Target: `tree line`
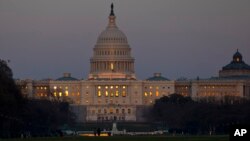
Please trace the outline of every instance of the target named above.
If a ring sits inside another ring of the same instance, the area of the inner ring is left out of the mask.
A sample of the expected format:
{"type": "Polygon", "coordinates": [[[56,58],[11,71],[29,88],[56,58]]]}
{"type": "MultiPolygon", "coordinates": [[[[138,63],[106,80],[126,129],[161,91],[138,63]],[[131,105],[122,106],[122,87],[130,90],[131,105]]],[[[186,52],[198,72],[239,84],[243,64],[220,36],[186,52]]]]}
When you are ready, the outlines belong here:
{"type": "Polygon", "coordinates": [[[166,129],[171,133],[192,134],[228,134],[231,126],[241,124],[246,125],[244,124],[250,125],[250,101],[245,99],[241,99],[233,103],[229,100],[225,102],[217,102],[213,101],[213,102],[205,100],[201,101],[195,101],[188,97],[184,97],[178,94],[171,94],[173,95],[163,97],[157,100],[150,111],[150,115],[148,117],[150,122],[160,122],[162,126],[166,129]]]}
{"type": "Polygon", "coordinates": [[[4,138],[19,137],[22,135],[39,136],[46,136],[59,135],[60,133],[59,129],[64,126],[73,124],[75,120],[74,114],[70,111],[69,104],[66,102],[54,101],[34,99],[28,99],[23,97],[19,88],[15,83],[12,71],[5,60],[0,60],[0,138],[4,138]]]}

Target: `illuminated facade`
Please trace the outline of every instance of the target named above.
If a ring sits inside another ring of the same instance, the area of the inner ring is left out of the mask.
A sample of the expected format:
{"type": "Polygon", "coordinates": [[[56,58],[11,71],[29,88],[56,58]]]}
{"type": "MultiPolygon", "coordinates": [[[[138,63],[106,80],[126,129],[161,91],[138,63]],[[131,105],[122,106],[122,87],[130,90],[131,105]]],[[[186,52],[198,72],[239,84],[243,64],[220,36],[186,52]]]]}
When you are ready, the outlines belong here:
{"type": "Polygon", "coordinates": [[[190,96],[194,99],[197,100],[209,97],[214,97],[217,99],[222,99],[226,96],[233,96],[246,98],[250,98],[250,78],[248,65],[243,62],[242,57],[238,51],[234,57],[230,67],[226,66],[220,71],[220,77],[208,79],[183,80],[171,81],[164,77],[159,73],[155,73],[154,76],[144,80],[137,80],[134,69],[134,59],[131,55],[131,50],[126,35],[116,26],[116,17],[113,10],[113,4],[111,8],[108,25],[104,31],[99,36],[96,44],[93,50],[93,55],[90,60],[90,72],[86,80],[81,80],[71,77],[71,73],[64,73],[63,77],[53,80],[42,80],[38,81],[32,80],[16,80],[16,82],[21,88],[23,95],[29,98],[50,99],[50,100],[67,101],[71,104],[73,110],[76,114],[79,122],[92,121],[144,121],[143,108],[152,105],[156,100],[163,96],[167,96],[174,93],[182,94],[184,96],[190,96]],[[244,70],[242,71],[242,63],[243,65],[244,70]],[[236,66],[240,66],[240,68],[235,68],[236,66]]]}

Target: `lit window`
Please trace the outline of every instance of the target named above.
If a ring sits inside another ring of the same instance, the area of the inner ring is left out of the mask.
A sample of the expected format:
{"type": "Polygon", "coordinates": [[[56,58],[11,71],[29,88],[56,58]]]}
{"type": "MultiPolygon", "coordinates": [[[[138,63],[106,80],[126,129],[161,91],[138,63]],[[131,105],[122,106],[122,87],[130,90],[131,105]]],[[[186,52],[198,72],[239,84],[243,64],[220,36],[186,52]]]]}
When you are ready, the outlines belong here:
{"type": "Polygon", "coordinates": [[[113,97],[114,95],[113,91],[112,93],[111,91],[110,96],[113,97]]]}
{"type": "Polygon", "coordinates": [[[108,89],[108,86],[105,86],[106,89],[108,89]]]}
{"type": "Polygon", "coordinates": [[[127,86],[123,86],[123,89],[127,88],[125,87],[127,86]]]}
{"type": "Polygon", "coordinates": [[[105,91],[105,95],[108,96],[108,91],[105,91]]]}
{"type": "Polygon", "coordinates": [[[122,91],[122,96],[125,97],[126,96],[126,92],[124,91],[122,91]]]}
{"type": "Polygon", "coordinates": [[[47,88],[48,87],[44,87],[45,91],[47,88]]]}
{"type": "Polygon", "coordinates": [[[54,96],[57,96],[56,92],[54,92],[54,96]]]}
{"type": "Polygon", "coordinates": [[[54,86],[54,90],[58,89],[57,88],[57,86],[54,86]]]}
{"type": "Polygon", "coordinates": [[[160,96],[159,95],[159,91],[156,91],[156,97],[160,96]]]}
{"type": "Polygon", "coordinates": [[[113,86],[110,86],[111,89],[113,89],[113,86]]]}
{"type": "Polygon", "coordinates": [[[114,70],[114,66],[112,62],[110,68],[112,70],[114,70]]]}
{"type": "Polygon", "coordinates": [[[117,89],[120,87],[116,86],[117,89]]]}
{"type": "Polygon", "coordinates": [[[59,96],[61,97],[62,96],[62,92],[59,92],[59,96]]]}
{"type": "Polygon", "coordinates": [[[152,89],[152,86],[150,86],[150,89],[152,89]]]}
{"type": "Polygon", "coordinates": [[[146,91],[144,94],[146,98],[147,96],[148,95],[146,91]]]}
{"type": "Polygon", "coordinates": [[[65,96],[68,96],[68,90],[65,91],[65,96]]]}
{"type": "Polygon", "coordinates": [[[98,94],[99,98],[101,95],[101,91],[99,89],[98,94]]]}
{"type": "Polygon", "coordinates": [[[101,89],[101,86],[98,86],[98,89],[101,89]]]}
{"type": "Polygon", "coordinates": [[[40,88],[43,89],[43,87],[40,88]]]}
{"type": "Polygon", "coordinates": [[[118,97],[119,95],[119,91],[116,91],[115,96],[118,97]]]}
{"type": "Polygon", "coordinates": [[[80,93],[78,91],[77,96],[80,96],[80,93]]]}
{"type": "Polygon", "coordinates": [[[158,85],[156,88],[157,89],[159,89],[158,85]]]}
{"type": "Polygon", "coordinates": [[[68,88],[66,85],[65,89],[67,90],[68,88]]]}
{"type": "Polygon", "coordinates": [[[150,92],[150,96],[152,96],[153,95],[151,91],[150,92]]]}

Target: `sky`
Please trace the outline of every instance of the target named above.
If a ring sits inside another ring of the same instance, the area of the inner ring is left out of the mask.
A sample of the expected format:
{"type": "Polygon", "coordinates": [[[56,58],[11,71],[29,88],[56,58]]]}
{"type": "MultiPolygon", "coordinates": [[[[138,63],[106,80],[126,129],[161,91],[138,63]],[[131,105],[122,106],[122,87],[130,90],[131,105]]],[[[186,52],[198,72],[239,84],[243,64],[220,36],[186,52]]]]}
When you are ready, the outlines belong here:
{"type": "Polygon", "coordinates": [[[212,76],[218,76],[218,71],[232,60],[233,54],[238,50],[243,56],[243,60],[250,65],[250,0],[18,0],[0,0],[0,59],[10,60],[9,65],[12,69],[14,74],[14,78],[25,79],[41,79],[50,78],[55,79],[62,76],[63,72],[70,72],[72,76],[81,79],[87,79],[90,68],[90,58],[93,54],[93,48],[99,35],[106,27],[108,23],[108,16],[110,12],[110,4],[114,2],[114,10],[118,27],[126,34],[135,62],[136,75],[138,79],[145,79],[152,76],[156,72],[161,72],[163,76],[173,80],[183,77],[190,78],[208,78],[212,76]]]}

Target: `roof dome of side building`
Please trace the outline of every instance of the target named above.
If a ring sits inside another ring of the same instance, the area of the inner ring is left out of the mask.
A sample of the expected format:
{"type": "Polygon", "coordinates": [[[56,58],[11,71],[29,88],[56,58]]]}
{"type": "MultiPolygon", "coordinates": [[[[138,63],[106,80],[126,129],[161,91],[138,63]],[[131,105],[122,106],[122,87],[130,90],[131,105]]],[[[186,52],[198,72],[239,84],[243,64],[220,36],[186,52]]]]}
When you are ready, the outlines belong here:
{"type": "Polygon", "coordinates": [[[73,77],[72,78],[70,73],[63,73],[63,76],[55,80],[58,81],[76,81],[79,79],[77,79],[73,77]]]}
{"type": "Polygon", "coordinates": [[[147,79],[145,80],[150,81],[169,81],[169,79],[162,76],[161,73],[154,73],[154,76],[147,79]]]}
{"type": "Polygon", "coordinates": [[[233,55],[233,59],[230,63],[223,67],[222,66],[222,70],[219,71],[219,75],[220,77],[237,76],[246,76],[250,75],[250,66],[243,61],[243,58],[240,52],[237,50],[235,54],[233,55]]]}

